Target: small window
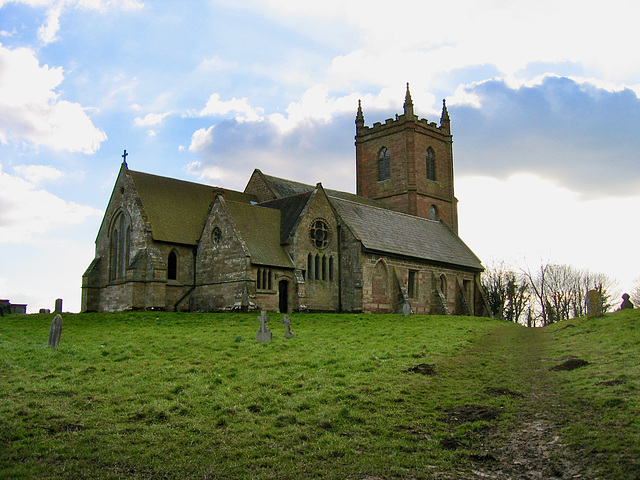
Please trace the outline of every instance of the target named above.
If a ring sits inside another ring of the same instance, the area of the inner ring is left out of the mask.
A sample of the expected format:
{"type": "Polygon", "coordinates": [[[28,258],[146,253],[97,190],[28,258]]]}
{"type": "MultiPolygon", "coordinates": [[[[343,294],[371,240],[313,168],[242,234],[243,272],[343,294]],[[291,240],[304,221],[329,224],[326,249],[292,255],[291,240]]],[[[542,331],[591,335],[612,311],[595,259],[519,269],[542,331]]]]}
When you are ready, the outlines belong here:
{"type": "Polygon", "coordinates": [[[317,255],[315,255],[315,263],[314,267],[315,275],[315,279],[318,280],[320,279],[321,270],[320,263],[320,257],[317,255]]]}
{"type": "Polygon", "coordinates": [[[325,281],[327,280],[327,258],[328,257],[324,256],[322,258],[322,280],[325,281]]]}
{"type": "Polygon", "coordinates": [[[168,280],[177,280],[177,255],[175,251],[171,251],[168,257],[167,276],[168,280]]]}
{"type": "Polygon", "coordinates": [[[334,278],[334,261],[333,257],[330,257],[329,260],[329,281],[333,282],[334,278]]]}
{"type": "Polygon", "coordinates": [[[447,297],[447,280],[445,275],[443,273],[440,277],[440,289],[445,298],[447,297]]]}
{"type": "Polygon", "coordinates": [[[219,227],[215,227],[212,232],[212,243],[213,241],[214,245],[218,245],[220,243],[222,235],[222,233],[219,227]]]}
{"type": "Polygon", "coordinates": [[[417,289],[417,273],[419,273],[415,270],[409,270],[408,275],[408,297],[411,298],[417,298],[418,294],[417,289]]]}
{"type": "Polygon", "coordinates": [[[256,282],[256,288],[258,289],[262,289],[262,269],[258,269],[257,271],[256,282]]]}
{"type": "Polygon", "coordinates": [[[434,220],[438,220],[439,218],[439,216],[437,206],[432,204],[429,209],[429,213],[430,219],[434,220]]]}
{"type": "Polygon", "coordinates": [[[390,180],[390,155],[389,150],[384,146],[379,153],[378,164],[378,181],[390,180]]]}
{"type": "Polygon", "coordinates": [[[429,147],[426,152],[426,175],[428,180],[436,181],[436,170],[435,153],[433,149],[429,147]]]}

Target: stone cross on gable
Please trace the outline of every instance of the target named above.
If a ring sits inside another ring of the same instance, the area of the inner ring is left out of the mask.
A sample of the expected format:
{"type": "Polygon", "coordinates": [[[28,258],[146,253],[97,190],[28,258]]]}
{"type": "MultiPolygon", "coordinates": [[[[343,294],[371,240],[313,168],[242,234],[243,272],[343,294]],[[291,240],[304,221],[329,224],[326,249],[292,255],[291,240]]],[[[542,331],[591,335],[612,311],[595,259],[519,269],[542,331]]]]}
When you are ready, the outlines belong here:
{"type": "Polygon", "coordinates": [[[125,148],[123,155],[122,154],[123,159],[123,163],[124,163],[126,167],[127,164],[126,157],[129,155],[126,150],[125,148]]]}
{"type": "Polygon", "coordinates": [[[272,337],[272,333],[269,329],[266,324],[270,319],[264,310],[261,311],[261,315],[257,318],[261,325],[257,333],[256,340],[259,342],[267,342],[271,341],[272,337]]]}

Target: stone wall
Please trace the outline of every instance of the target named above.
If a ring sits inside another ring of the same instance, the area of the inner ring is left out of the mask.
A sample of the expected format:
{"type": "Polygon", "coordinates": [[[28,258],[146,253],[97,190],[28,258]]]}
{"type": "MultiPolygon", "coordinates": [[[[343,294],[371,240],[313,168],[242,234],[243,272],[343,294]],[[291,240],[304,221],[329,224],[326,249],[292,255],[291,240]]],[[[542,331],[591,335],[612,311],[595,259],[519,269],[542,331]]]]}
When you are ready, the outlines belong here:
{"type": "Polygon", "coordinates": [[[290,244],[286,246],[288,253],[294,261],[295,268],[304,273],[306,308],[311,311],[339,311],[338,239],[337,229],[337,220],[323,189],[318,187],[311,197],[290,244]],[[316,220],[323,220],[329,228],[329,243],[323,248],[318,248],[311,239],[310,234],[312,226],[316,220]]]}
{"type": "Polygon", "coordinates": [[[415,116],[400,115],[396,120],[389,119],[383,124],[377,123],[372,127],[363,126],[357,129],[356,140],[356,156],[357,194],[363,196],[381,201],[394,210],[430,219],[429,209],[432,203],[438,207],[440,218],[457,233],[457,209],[453,189],[453,177],[452,138],[448,131],[415,116]],[[390,155],[390,179],[378,181],[378,156],[383,147],[388,148],[390,155]],[[435,180],[427,180],[426,153],[428,148],[432,148],[435,154],[435,180]]]}

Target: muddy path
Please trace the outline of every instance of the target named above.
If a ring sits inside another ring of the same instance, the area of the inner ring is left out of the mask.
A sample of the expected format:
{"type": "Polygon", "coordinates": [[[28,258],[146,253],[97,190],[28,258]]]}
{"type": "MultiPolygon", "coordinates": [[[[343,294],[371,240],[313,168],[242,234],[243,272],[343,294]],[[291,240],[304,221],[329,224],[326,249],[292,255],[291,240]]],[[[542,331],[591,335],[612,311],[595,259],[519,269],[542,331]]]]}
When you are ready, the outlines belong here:
{"type": "Polygon", "coordinates": [[[562,428],[575,418],[576,410],[570,399],[559,394],[562,378],[549,369],[557,363],[548,358],[550,335],[540,329],[514,328],[509,324],[484,337],[465,352],[458,365],[460,375],[474,363],[486,385],[479,395],[479,405],[461,405],[446,413],[452,418],[462,419],[467,422],[478,420],[491,420],[491,409],[482,405],[482,398],[506,396],[515,400],[518,408],[507,419],[495,412],[495,420],[487,422],[487,427],[475,435],[462,439],[457,445],[455,437],[449,440],[453,449],[465,445],[472,453],[468,455],[471,471],[459,472],[451,478],[522,479],[592,479],[598,477],[589,459],[581,455],[578,450],[563,443],[562,428]],[[478,362],[479,357],[485,360],[478,362]]]}

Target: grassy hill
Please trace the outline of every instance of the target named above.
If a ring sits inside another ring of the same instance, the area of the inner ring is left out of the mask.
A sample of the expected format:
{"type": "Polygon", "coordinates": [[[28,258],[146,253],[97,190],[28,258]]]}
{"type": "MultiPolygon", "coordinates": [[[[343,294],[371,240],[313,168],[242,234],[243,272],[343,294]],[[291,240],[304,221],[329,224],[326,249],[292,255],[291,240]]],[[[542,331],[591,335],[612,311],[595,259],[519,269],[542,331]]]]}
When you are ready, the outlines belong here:
{"type": "Polygon", "coordinates": [[[126,313],[65,315],[60,347],[56,350],[45,347],[52,315],[9,316],[0,319],[0,478],[150,478],[251,479],[324,478],[330,479],[599,478],[640,478],[640,361],[639,311],[625,311],[594,319],[578,319],[536,330],[494,320],[463,317],[291,314],[294,338],[286,340],[280,314],[271,315],[272,343],[255,342],[259,324],[255,314],[126,313]]]}

